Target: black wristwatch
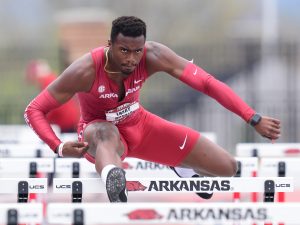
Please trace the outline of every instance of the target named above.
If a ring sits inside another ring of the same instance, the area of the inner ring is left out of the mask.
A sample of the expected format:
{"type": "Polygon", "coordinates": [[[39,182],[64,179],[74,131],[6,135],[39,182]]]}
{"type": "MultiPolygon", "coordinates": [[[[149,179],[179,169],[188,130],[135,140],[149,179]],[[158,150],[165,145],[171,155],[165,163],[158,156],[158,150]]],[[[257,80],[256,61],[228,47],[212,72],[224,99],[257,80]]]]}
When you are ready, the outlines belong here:
{"type": "Polygon", "coordinates": [[[253,125],[253,127],[257,125],[261,120],[262,119],[261,115],[256,113],[256,114],[253,115],[249,122],[252,127],[253,125]]]}

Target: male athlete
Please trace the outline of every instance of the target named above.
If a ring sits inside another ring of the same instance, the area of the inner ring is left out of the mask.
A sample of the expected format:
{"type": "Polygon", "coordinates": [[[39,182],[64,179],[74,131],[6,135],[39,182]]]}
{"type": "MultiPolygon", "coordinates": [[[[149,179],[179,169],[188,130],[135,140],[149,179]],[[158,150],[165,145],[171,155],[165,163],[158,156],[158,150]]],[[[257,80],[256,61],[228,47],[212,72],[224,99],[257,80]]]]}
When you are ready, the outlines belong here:
{"type": "Polygon", "coordinates": [[[116,19],[112,23],[111,35],[107,46],[97,48],[86,54],[74,62],[53,82],[30,103],[25,111],[25,120],[34,130],[44,142],[48,144],[52,150],[62,157],[84,157],[95,165],[96,170],[106,186],[108,197],[111,202],[127,202],[125,173],[121,166],[121,161],[126,157],[134,157],[171,166],[176,170],[180,167],[187,167],[192,169],[193,173],[212,176],[234,176],[237,169],[236,160],[222,148],[199,134],[199,132],[184,126],[167,121],[145,110],[139,103],[139,92],[144,82],[159,71],[165,72],[195,89],[208,95],[252,125],[259,134],[272,140],[278,139],[280,134],[280,121],[272,118],[259,115],[232,91],[229,87],[212,76],[196,65],[179,56],[166,46],[156,42],[146,42],[146,25],[141,19],[131,16],[127,17],[123,16],[116,19]],[[71,99],[77,93],[80,102],[81,112],[81,117],[78,130],[79,142],[63,142],[56,136],[44,116],[50,111],[71,99]]]}

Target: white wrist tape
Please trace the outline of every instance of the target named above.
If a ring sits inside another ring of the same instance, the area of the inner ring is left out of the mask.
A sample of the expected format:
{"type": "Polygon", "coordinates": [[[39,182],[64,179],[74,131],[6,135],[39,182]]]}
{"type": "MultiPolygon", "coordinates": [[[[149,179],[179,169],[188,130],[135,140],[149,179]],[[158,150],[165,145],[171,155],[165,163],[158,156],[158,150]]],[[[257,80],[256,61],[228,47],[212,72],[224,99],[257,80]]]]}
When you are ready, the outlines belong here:
{"type": "Polygon", "coordinates": [[[58,153],[59,157],[63,157],[63,152],[62,152],[64,144],[65,143],[61,143],[58,148],[58,153]]]}

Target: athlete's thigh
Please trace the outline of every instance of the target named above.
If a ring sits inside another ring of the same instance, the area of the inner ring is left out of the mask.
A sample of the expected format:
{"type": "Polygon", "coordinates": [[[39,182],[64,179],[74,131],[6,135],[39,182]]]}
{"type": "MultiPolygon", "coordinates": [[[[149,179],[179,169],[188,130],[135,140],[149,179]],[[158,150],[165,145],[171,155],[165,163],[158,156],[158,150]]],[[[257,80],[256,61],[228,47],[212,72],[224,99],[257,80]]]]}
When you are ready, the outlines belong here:
{"type": "Polygon", "coordinates": [[[181,165],[191,167],[197,170],[206,172],[209,174],[217,176],[233,176],[236,171],[236,162],[233,156],[232,156],[225,150],[202,135],[201,135],[197,141],[195,145],[191,151],[183,161],[181,165]]]}
{"type": "Polygon", "coordinates": [[[141,129],[142,137],[140,143],[137,148],[130,151],[128,156],[140,158],[146,160],[160,163],[172,166],[178,165],[187,155],[191,151],[197,140],[199,136],[198,132],[192,129],[185,126],[170,122],[159,117],[153,114],[148,112],[147,119],[142,123],[144,124],[142,130],[141,129]]]}

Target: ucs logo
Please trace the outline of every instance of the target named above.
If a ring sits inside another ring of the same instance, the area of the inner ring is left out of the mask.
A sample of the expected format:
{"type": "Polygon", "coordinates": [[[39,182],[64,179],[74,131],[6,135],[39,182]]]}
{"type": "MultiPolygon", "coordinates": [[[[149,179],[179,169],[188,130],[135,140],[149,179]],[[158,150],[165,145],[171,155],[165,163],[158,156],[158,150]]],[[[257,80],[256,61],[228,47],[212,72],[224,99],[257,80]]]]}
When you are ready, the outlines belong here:
{"type": "Polygon", "coordinates": [[[56,188],[59,189],[71,189],[71,185],[67,185],[61,184],[63,185],[56,185],[56,188]]]}
{"type": "Polygon", "coordinates": [[[29,185],[29,189],[36,189],[34,190],[41,189],[45,189],[45,186],[43,185],[29,185]]]}
{"type": "Polygon", "coordinates": [[[274,186],[279,187],[290,187],[290,184],[277,184],[274,186]]]}

